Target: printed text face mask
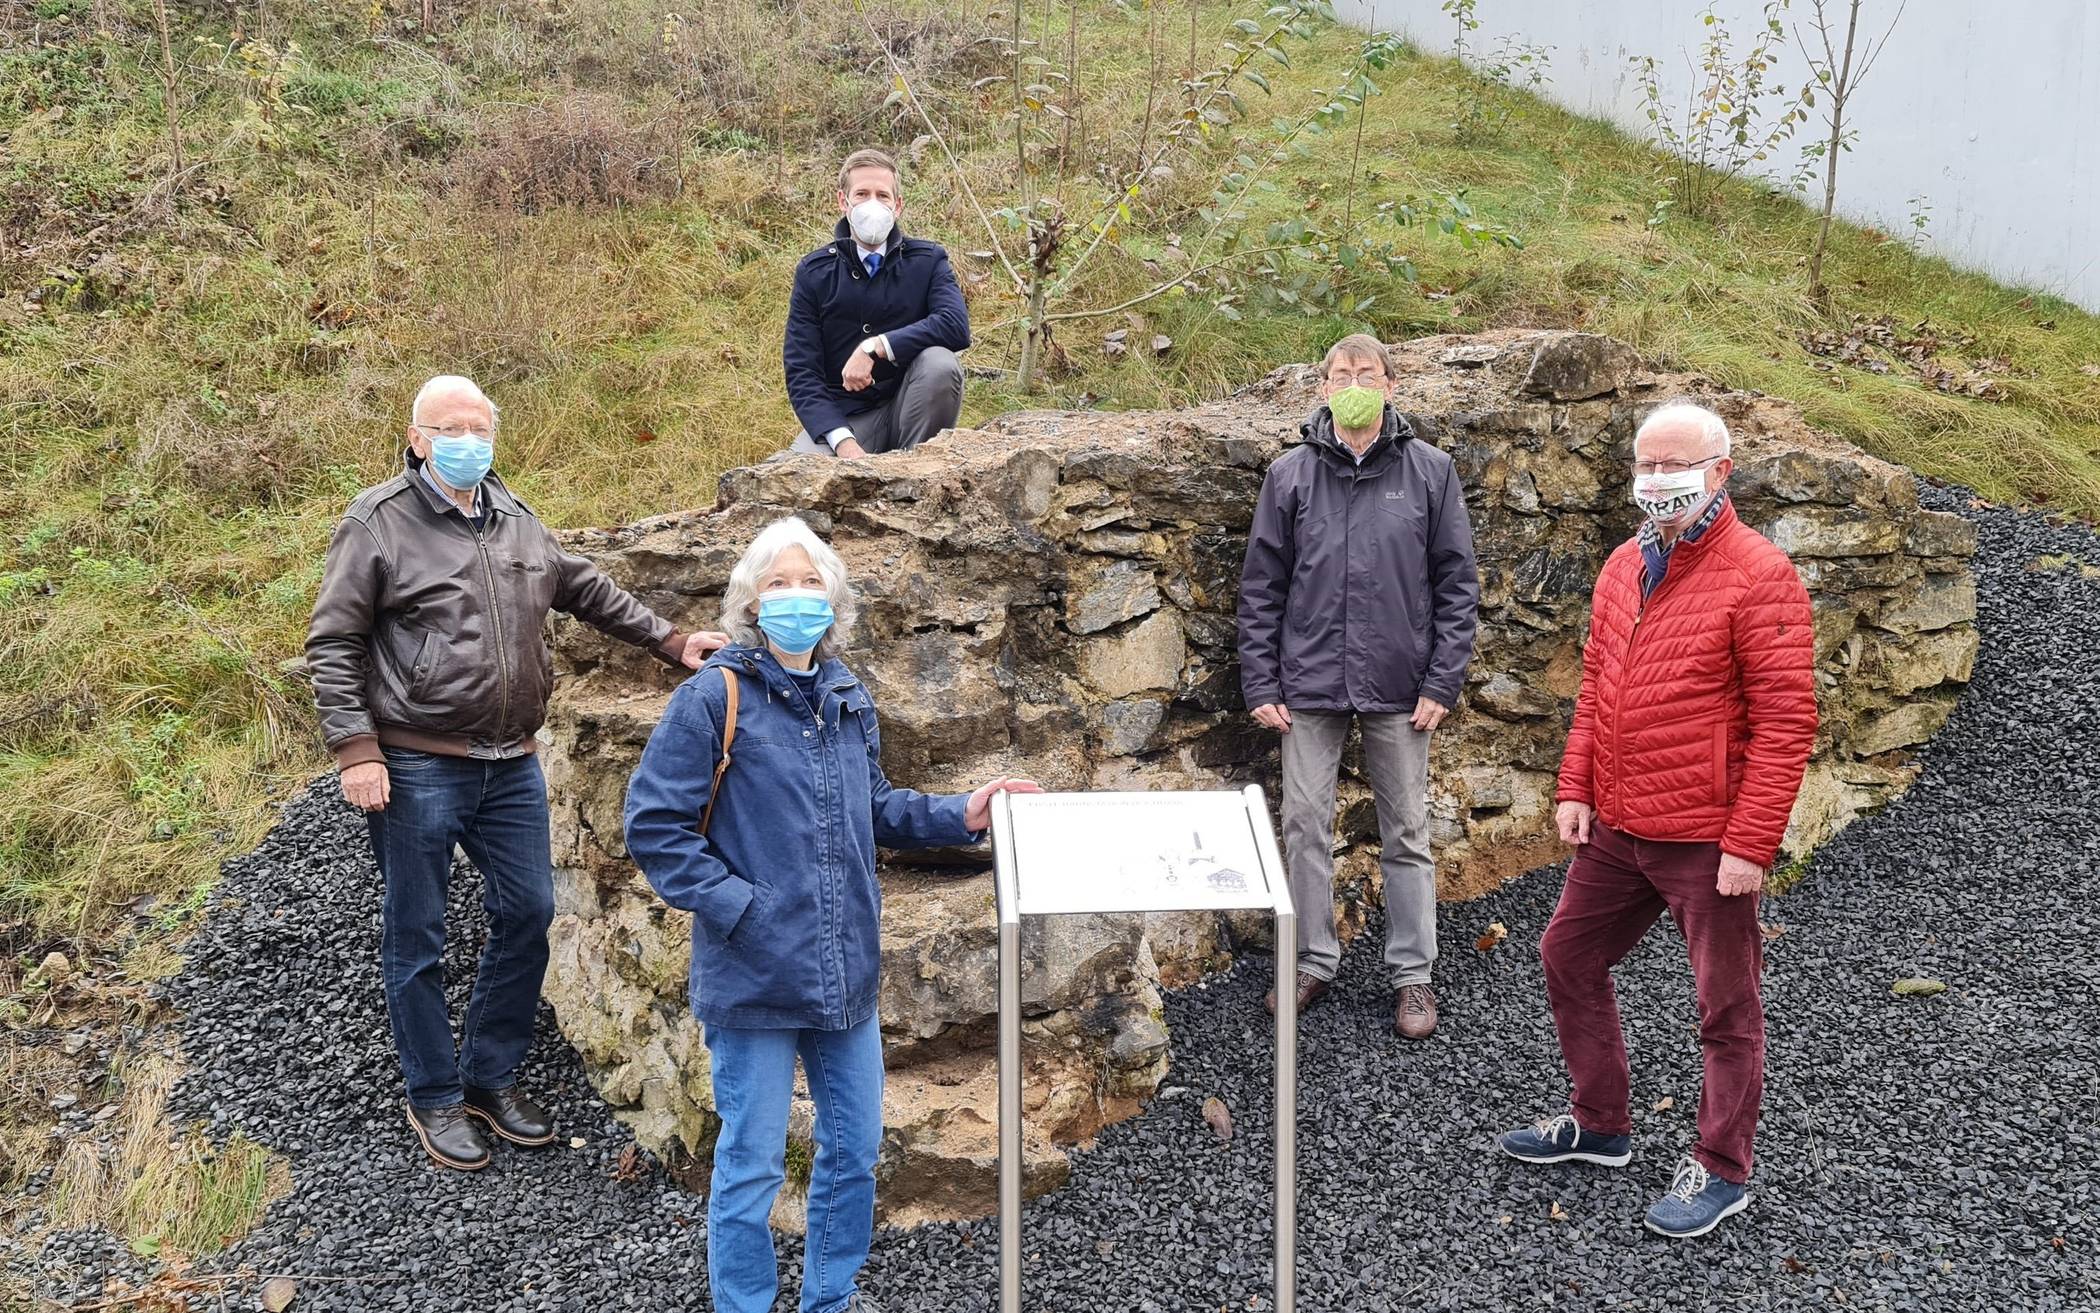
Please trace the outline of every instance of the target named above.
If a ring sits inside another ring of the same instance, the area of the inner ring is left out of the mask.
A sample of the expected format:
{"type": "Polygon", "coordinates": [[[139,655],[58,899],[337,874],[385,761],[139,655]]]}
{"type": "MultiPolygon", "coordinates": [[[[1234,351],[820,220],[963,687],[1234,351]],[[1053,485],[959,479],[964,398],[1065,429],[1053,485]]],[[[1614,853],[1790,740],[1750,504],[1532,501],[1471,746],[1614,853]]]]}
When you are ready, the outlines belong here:
{"type": "Polygon", "coordinates": [[[1707,500],[1706,471],[1702,468],[1673,472],[1636,476],[1633,487],[1633,500],[1647,517],[1659,526],[1667,527],[1676,524],[1698,509],[1707,500]]]}

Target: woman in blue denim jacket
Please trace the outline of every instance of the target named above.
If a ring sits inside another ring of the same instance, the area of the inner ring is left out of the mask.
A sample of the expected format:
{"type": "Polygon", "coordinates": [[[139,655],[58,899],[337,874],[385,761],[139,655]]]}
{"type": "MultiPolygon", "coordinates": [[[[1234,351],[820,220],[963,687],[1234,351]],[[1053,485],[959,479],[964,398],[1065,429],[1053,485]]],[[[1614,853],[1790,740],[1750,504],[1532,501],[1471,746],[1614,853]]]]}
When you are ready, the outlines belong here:
{"type": "Polygon", "coordinates": [[[786,1133],[798,1055],[815,1105],[815,1149],[809,1194],[801,1313],[865,1313],[876,1306],[856,1285],[872,1233],[876,1159],[882,1135],[882,1047],[877,1014],[880,895],[874,849],[969,845],[983,839],[994,792],[1038,792],[1032,781],[998,778],[967,795],[930,795],[890,785],[880,765],[880,734],[869,692],[837,657],[855,610],[842,561],[797,517],[762,530],[730,575],[721,624],[733,640],[674,693],[629,784],[625,820],[627,848],[665,903],[694,914],[690,1003],[709,1049],[715,1106],[720,1119],[708,1209],[708,1277],[717,1313],[768,1313],[778,1288],[777,1261],[767,1216],[784,1179],[786,1133]],[[714,797],[727,695],[725,671],[738,682],[739,704],[729,766],[714,797]]]}

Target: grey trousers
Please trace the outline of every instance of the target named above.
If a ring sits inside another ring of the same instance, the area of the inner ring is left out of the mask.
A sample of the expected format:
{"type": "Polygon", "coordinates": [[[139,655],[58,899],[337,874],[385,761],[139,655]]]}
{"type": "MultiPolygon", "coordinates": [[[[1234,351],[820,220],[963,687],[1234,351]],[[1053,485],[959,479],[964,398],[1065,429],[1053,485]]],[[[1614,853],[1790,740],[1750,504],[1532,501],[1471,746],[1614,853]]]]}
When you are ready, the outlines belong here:
{"type": "MultiPolygon", "coordinates": [[[[889,401],[846,418],[858,444],[870,454],[913,448],[942,430],[953,427],[959,418],[964,381],[961,365],[953,352],[943,347],[928,347],[912,359],[889,401]]],[[[831,452],[829,447],[801,429],[788,449],[792,453],[831,452]]]]}
{"type": "Polygon", "coordinates": [[[1323,980],[1333,979],[1341,957],[1333,901],[1335,812],[1339,767],[1352,718],[1361,725],[1366,772],[1372,785],[1382,848],[1381,859],[1387,925],[1384,958],[1394,987],[1429,983],[1437,953],[1435,873],[1428,840],[1427,773],[1429,734],[1412,728],[1409,715],[1332,713],[1291,710],[1292,729],[1281,736],[1283,791],[1281,812],[1288,877],[1300,934],[1299,969],[1323,980]]]}

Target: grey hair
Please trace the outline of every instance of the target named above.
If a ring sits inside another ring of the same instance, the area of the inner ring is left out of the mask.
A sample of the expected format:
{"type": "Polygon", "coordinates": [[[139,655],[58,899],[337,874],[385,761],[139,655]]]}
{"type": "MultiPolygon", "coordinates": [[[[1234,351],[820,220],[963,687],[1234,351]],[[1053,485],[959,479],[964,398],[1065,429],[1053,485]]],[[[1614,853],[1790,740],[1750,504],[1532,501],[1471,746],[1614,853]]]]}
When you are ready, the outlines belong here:
{"type": "Polygon", "coordinates": [[[766,640],[754,621],[762,579],[788,547],[800,547],[806,552],[822,579],[834,613],[834,623],[815,648],[818,660],[836,657],[845,645],[857,615],[857,602],[849,584],[843,560],[800,517],[788,516],[768,524],[753,540],[731,572],[718,624],[736,643],[762,647],[766,640]]]}
{"type": "Polygon", "coordinates": [[[425,404],[439,397],[457,392],[466,394],[483,402],[489,410],[492,427],[500,420],[499,411],[496,405],[474,381],[464,376],[452,374],[441,374],[428,379],[419,389],[411,405],[411,423],[419,423],[425,404]]]}
{"type": "Polygon", "coordinates": [[[1718,414],[1688,398],[1678,398],[1665,403],[1646,417],[1636,431],[1634,442],[1637,450],[1640,439],[1653,428],[1682,425],[1696,428],[1708,446],[1718,446],[1718,455],[1725,457],[1731,455],[1731,436],[1726,424],[1718,414]]]}

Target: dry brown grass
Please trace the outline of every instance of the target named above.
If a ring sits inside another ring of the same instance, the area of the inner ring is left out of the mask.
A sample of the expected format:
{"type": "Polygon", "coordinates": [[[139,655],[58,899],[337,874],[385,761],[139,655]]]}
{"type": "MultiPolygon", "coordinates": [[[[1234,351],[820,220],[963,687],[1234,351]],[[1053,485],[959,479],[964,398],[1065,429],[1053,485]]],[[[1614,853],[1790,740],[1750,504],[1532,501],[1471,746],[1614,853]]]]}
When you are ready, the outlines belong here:
{"type": "Polygon", "coordinates": [[[606,95],[571,93],[546,104],[503,109],[456,158],[457,191],[481,210],[534,215],[567,206],[585,208],[636,204],[674,197],[681,188],[680,145],[669,121],[661,116],[632,114],[623,102],[606,95]]]}
{"type": "Polygon", "coordinates": [[[111,1135],[76,1136],[63,1151],[48,1188],[48,1224],[62,1228],[101,1226],[127,1239],[136,1252],[164,1258],[214,1253],[250,1229],[266,1207],[290,1189],[290,1173],[281,1160],[241,1136],[215,1147],[199,1133],[173,1131],[166,1120],[167,1094],[180,1068],[170,1055],[152,1054],[123,1063],[110,1079],[123,1090],[111,1135]]]}

